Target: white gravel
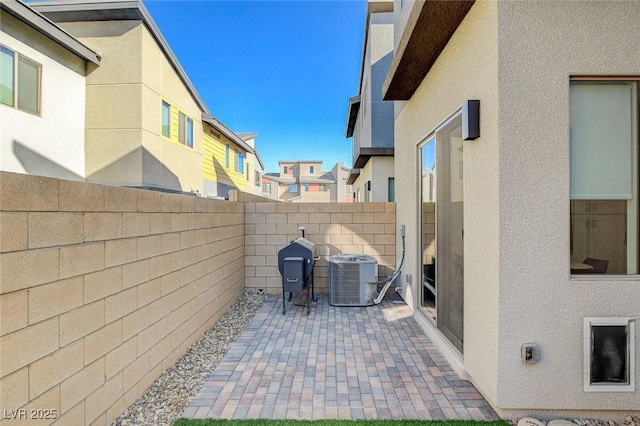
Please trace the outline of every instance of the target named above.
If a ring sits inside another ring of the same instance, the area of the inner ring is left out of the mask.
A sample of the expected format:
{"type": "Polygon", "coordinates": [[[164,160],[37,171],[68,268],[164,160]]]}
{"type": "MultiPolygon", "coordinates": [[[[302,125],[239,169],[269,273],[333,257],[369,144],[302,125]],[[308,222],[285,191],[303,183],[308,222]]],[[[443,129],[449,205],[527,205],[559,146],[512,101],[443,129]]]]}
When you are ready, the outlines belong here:
{"type": "Polygon", "coordinates": [[[192,344],[184,355],[170,368],[162,372],[161,376],[128,408],[113,422],[111,426],[136,425],[149,425],[156,426],[171,425],[181,414],[188,405],[190,401],[198,392],[207,378],[228,351],[231,346],[266,300],[268,296],[245,292],[235,304],[199,339],[192,344]]]}

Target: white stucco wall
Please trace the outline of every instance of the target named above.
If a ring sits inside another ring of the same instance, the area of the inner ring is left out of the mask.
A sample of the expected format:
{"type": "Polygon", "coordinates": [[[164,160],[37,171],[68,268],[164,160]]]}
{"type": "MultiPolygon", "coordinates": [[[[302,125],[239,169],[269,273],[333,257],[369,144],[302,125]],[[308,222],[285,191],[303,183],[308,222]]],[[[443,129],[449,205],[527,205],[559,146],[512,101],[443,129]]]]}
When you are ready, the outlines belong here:
{"type": "MultiPolygon", "coordinates": [[[[498,395],[497,371],[498,355],[498,317],[500,310],[498,295],[499,285],[498,277],[500,252],[499,241],[498,180],[498,113],[496,4],[492,2],[476,2],[438,60],[411,99],[400,111],[395,126],[395,147],[396,211],[398,227],[406,224],[407,254],[402,276],[404,298],[415,307],[418,302],[418,287],[422,277],[419,233],[418,144],[443,120],[456,110],[467,99],[481,99],[481,138],[464,144],[465,250],[465,273],[464,368],[469,377],[490,402],[495,403],[498,395]],[[412,283],[406,281],[407,274],[411,275],[412,283]]],[[[398,236],[397,247],[402,247],[398,236]]],[[[416,308],[416,315],[423,315],[416,308]]]]}
{"type": "Polygon", "coordinates": [[[364,186],[368,180],[372,182],[371,202],[388,202],[388,181],[389,177],[394,177],[394,157],[372,157],[361,170],[361,172],[354,182],[353,188],[360,188],[361,197],[361,201],[365,201],[365,190],[364,186]]]}
{"type": "Polygon", "coordinates": [[[636,392],[583,392],[583,318],[588,317],[640,317],[640,282],[639,278],[581,280],[569,278],[569,80],[571,75],[637,75],[640,70],[640,2],[627,2],[582,2],[578,7],[572,2],[500,2],[498,6],[498,39],[500,171],[499,181],[500,235],[500,307],[497,402],[506,411],[518,408],[572,410],[640,410],[640,326],[635,328],[636,392]],[[525,367],[520,360],[520,345],[526,342],[538,343],[541,351],[540,363],[525,367]]]}
{"type": "Polygon", "coordinates": [[[12,50],[42,65],[41,82],[41,112],[39,116],[0,104],[0,170],[53,177],[69,180],[85,180],[85,152],[84,148],[85,128],[85,61],[63,50],[56,44],[5,13],[2,17],[3,30],[0,34],[0,43],[12,50]],[[20,39],[12,36],[17,31],[21,34],[20,39]]]}
{"type": "MultiPolygon", "coordinates": [[[[408,253],[403,274],[412,274],[414,284],[404,283],[407,298],[416,302],[416,284],[420,279],[418,225],[417,144],[466,99],[481,100],[481,138],[464,144],[465,248],[464,370],[471,380],[503,417],[533,415],[545,418],[578,416],[620,419],[626,414],[640,412],[640,371],[636,366],[634,392],[583,392],[583,321],[585,317],[638,317],[640,313],[640,278],[569,278],[569,88],[570,76],[637,75],[640,69],[640,2],[569,2],[476,2],[410,101],[396,111],[396,192],[398,225],[406,224],[408,253]],[[536,343],[540,349],[540,361],[534,365],[524,365],[520,353],[522,343],[536,343]]],[[[640,364],[640,330],[636,327],[635,363],[640,364]]]]}

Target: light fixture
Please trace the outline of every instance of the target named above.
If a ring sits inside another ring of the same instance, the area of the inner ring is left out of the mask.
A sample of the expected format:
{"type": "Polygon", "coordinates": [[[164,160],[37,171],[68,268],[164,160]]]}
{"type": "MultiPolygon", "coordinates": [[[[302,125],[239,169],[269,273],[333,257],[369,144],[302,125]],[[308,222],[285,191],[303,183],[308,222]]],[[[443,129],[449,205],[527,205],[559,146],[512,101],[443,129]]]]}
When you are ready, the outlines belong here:
{"type": "Polygon", "coordinates": [[[480,137],[480,100],[467,100],[462,105],[462,139],[466,141],[474,140],[480,137]]]}

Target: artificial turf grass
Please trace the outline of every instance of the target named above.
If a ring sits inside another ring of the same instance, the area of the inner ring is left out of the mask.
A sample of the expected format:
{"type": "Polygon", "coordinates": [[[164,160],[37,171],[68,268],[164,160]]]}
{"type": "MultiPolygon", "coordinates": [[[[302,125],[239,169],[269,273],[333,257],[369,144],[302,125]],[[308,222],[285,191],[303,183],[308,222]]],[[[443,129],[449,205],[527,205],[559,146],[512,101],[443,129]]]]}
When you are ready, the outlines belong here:
{"type": "Polygon", "coordinates": [[[502,420],[494,421],[452,420],[399,420],[395,419],[391,420],[382,419],[364,420],[286,420],[251,419],[241,420],[215,419],[191,419],[181,418],[175,421],[173,426],[509,426],[508,422],[502,420]]]}

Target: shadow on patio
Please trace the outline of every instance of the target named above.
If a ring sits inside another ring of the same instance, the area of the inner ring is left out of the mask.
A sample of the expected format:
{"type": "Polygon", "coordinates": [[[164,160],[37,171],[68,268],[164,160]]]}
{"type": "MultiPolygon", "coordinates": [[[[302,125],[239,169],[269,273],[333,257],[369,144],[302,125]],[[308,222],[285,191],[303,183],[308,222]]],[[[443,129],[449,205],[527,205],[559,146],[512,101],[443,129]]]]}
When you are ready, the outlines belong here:
{"type": "Polygon", "coordinates": [[[494,420],[499,418],[470,382],[460,379],[420,328],[407,305],[393,301],[387,296],[380,305],[369,307],[333,307],[328,304],[328,297],[322,296],[312,306],[310,316],[302,306],[291,306],[304,303],[294,298],[286,315],[282,315],[279,295],[272,295],[256,315],[183,413],[183,417],[198,418],[348,419],[393,418],[494,420]]]}

